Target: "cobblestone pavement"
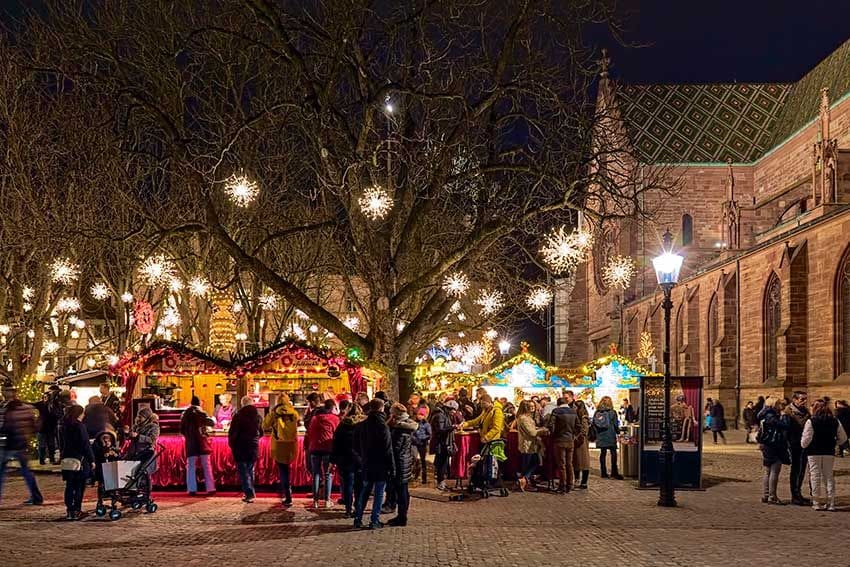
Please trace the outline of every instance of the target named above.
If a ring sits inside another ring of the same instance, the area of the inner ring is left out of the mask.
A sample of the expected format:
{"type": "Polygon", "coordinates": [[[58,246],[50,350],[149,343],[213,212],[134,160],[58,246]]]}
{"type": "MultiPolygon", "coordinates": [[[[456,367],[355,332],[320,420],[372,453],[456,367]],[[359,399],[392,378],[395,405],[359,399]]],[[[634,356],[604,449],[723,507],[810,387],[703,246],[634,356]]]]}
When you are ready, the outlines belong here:
{"type": "MultiPolygon", "coordinates": [[[[26,498],[25,486],[15,472],[7,484],[0,512],[0,565],[163,565],[314,564],[395,566],[544,565],[677,565],[686,566],[759,564],[779,550],[803,550],[806,564],[848,565],[848,560],[834,555],[845,543],[850,520],[850,459],[837,460],[837,482],[842,510],[837,513],[816,512],[808,508],[760,504],[760,457],[755,446],[739,444],[714,446],[708,442],[705,453],[705,492],[678,492],[679,508],[663,509],[656,507],[657,492],[635,490],[634,483],[603,480],[592,474],[589,489],[561,496],[541,493],[514,493],[505,498],[451,503],[431,488],[414,488],[409,527],[355,532],[338,507],[313,513],[301,498],[292,509],[283,509],[273,498],[260,498],[252,504],[243,504],[238,497],[190,498],[175,494],[160,495],[157,514],[129,512],[117,523],[92,517],[76,523],[63,522],[62,484],[56,475],[44,474],[38,477],[48,502],[41,508],[25,508],[16,504],[26,498]]],[[[788,499],[787,469],[783,469],[780,497],[788,499]]],[[[85,508],[91,510],[94,502],[87,500],[85,508]]]]}

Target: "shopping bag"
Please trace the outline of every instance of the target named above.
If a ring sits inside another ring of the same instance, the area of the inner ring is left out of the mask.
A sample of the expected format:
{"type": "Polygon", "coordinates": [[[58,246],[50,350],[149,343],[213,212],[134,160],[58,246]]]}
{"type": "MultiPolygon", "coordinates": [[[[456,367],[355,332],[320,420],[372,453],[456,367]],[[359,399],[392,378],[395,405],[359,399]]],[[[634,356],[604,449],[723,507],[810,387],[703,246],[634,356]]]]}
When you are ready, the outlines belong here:
{"type": "Polygon", "coordinates": [[[116,490],[124,488],[133,476],[141,463],[138,461],[114,461],[103,463],[104,490],[109,491],[116,490]]]}

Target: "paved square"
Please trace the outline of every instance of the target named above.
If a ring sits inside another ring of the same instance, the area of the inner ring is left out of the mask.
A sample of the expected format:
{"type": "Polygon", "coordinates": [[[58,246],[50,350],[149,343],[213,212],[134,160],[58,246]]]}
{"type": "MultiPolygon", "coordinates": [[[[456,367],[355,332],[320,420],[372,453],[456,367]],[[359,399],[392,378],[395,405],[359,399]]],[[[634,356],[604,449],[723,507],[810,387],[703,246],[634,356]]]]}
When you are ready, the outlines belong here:
{"type": "MultiPolygon", "coordinates": [[[[17,506],[26,496],[21,478],[15,474],[8,483],[0,513],[0,548],[3,566],[46,565],[292,565],[453,566],[482,565],[574,565],[611,567],[618,565],[755,565],[780,558],[782,549],[796,552],[804,564],[838,565],[846,563],[840,556],[850,524],[850,460],[837,459],[837,481],[842,511],[837,513],[815,512],[809,508],[771,506],[760,503],[760,456],[755,446],[739,444],[715,446],[707,444],[705,456],[705,492],[678,492],[679,509],[656,508],[657,491],[635,491],[633,483],[602,480],[594,470],[588,491],[561,496],[530,493],[470,502],[445,502],[432,488],[415,488],[409,527],[355,532],[339,507],[313,513],[304,499],[288,510],[281,508],[276,499],[262,498],[249,505],[236,498],[192,499],[176,494],[159,497],[159,511],[152,515],[130,511],[118,523],[91,517],[77,523],[63,522],[62,483],[54,474],[39,477],[48,505],[36,509],[17,506]]],[[[788,500],[787,469],[783,470],[780,497],[788,500]]],[[[88,499],[84,508],[91,511],[94,503],[88,499]]]]}

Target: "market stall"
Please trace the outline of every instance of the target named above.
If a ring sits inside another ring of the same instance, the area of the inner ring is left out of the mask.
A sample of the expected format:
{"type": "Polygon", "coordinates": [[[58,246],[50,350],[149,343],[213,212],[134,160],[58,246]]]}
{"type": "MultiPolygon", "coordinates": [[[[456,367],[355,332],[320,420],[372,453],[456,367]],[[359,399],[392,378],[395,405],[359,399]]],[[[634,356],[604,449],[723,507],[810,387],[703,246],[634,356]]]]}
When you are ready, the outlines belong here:
{"type": "Polygon", "coordinates": [[[515,402],[533,395],[549,395],[553,400],[558,398],[562,389],[570,389],[580,376],[555,366],[550,366],[529,352],[527,343],[522,342],[520,353],[479,376],[479,383],[494,398],[506,398],[511,401],[515,402]]]}

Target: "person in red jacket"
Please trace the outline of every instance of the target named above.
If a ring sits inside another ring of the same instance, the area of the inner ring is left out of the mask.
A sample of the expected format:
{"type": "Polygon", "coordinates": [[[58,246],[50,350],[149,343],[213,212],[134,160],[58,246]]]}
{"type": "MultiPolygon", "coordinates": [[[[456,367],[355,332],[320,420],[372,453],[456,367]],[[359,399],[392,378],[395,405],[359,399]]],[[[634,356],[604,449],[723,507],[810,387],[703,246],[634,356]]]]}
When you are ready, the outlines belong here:
{"type": "Polygon", "coordinates": [[[332,489],[332,474],[330,464],[330,458],[333,448],[333,441],[334,433],[339,423],[339,417],[333,413],[336,404],[334,400],[325,400],[323,408],[312,412],[304,442],[304,448],[309,457],[310,470],[313,477],[313,508],[319,508],[319,497],[320,481],[324,475],[325,495],[324,507],[328,508],[332,507],[331,493],[332,489]]]}

